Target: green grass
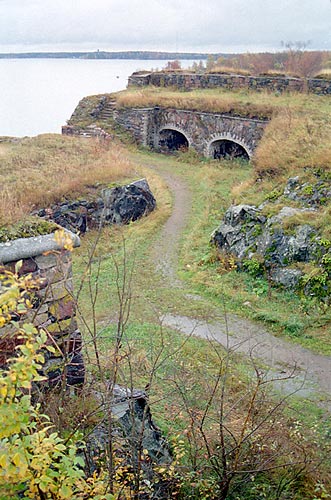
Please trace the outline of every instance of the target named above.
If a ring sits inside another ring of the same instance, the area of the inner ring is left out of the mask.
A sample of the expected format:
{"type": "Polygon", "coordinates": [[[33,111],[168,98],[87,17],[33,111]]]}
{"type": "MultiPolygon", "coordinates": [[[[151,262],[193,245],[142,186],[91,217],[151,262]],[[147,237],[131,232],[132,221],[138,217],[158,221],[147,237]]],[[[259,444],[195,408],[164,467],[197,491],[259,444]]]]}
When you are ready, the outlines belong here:
{"type": "Polygon", "coordinates": [[[248,164],[235,167],[231,163],[205,162],[193,165],[151,153],[131,153],[131,159],[143,166],[142,173],[147,176],[158,201],[158,209],[147,218],[126,228],[116,229],[107,229],[102,236],[98,253],[101,257],[101,263],[99,280],[100,298],[97,308],[97,313],[100,320],[109,313],[109,301],[114,303],[112,309],[116,310],[118,304],[115,291],[115,274],[113,258],[117,260],[121,270],[123,258],[123,239],[125,240],[126,258],[133,267],[132,293],[134,298],[132,309],[133,318],[145,318],[149,322],[155,321],[156,313],[169,312],[196,317],[214,317],[216,310],[223,310],[224,302],[227,311],[262,322],[278,335],[285,335],[293,341],[322,354],[331,354],[331,341],[329,333],[329,314],[327,310],[324,315],[318,305],[288,292],[275,289],[271,289],[271,300],[267,282],[262,279],[257,280],[246,273],[233,271],[227,272],[223,269],[225,264],[216,260],[214,248],[210,246],[210,234],[219,225],[225,210],[231,203],[231,188],[240,182],[245,183],[252,174],[252,167],[248,164]],[[153,164],[157,169],[175,173],[185,179],[191,189],[194,202],[189,220],[180,245],[179,275],[185,282],[185,288],[175,288],[162,281],[156,272],[149,251],[157,239],[160,226],[170,212],[171,199],[163,183],[158,180],[157,170],[148,170],[148,164],[153,164]],[[198,301],[186,299],[188,294],[200,294],[203,299],[198,301]]]}
{"type": "MultiPolygon", "coordinates": [[[[88,328],[93,327],[93,318],[95,314],[100,356],[104,376],[109,377],[112,372],[111,362],[120,302],[117,289],[123,289],[123,276],[127,281],[132,272],[130,313],[120,353],[120,382],[142,388],[150,381],[153,372],[150,400],[155,420],[168,435],[181,434],[186,439],[193,411],[198,419],[206,407],[218,368],[226,355],[222,347],[197,338],[189,338],[163,326],[160,317],[165,313],[211,319],[223,316],[224,306],[228,312],[234,312],[244,317],[258,318],[272,327],[276,333],[287,335],[310,348],[325,352],[330,344],[329,335],[324,332],[317,346],[316,319],[309,305],[305,305],[310,316],[301,313],[298,309],[299,299],[277,291],[272,292],[272,303],[265,293],[265,283],[255,281],[247,274],[234,272],[220,273],[219,264],[213,260],[213,250],[209,245],[210,233],[219,223],[225,210],[232,201],[232,189],[240,182],[248,182],[252,175],[252,166],[248,164],[210,161],[200,161],[187,155],[178,159],[132,149],[128,153],[130,165],[134,165],[134,175],[146,177],[157,200],[157,209],[147,217],[122,228],[111,227],[103,230],[91,262],[92,267],[89,273],[84,273],[89,251],[98,235],[92,231],[83,237],[81,248],[74,251],[74,273],[77,292],[81,279],[85,279],[79,297],[79,310],[85,318],[86,325],[79,319],[86,343],[86,357],[89,381],[93,387],[98,387],[100,375],[95,365],[95,357],[88,328]],[[182,288],[174,288],[158,274],[151,258],[151,249],[157,240],[162,226],[171,212],[172,201],[170,193],[161,175],[167,173],[178,175],[189,185],[193,202],[186,228],[180,243],[179,274],[184,281],[182,288]],[[90,290],[98,293],[95,309],[91,303],[90,290]],[[193,294],[200,294],[202,300],[192,300],[193,294]],[[314,331],[308,325],[315,320],[314,331]],[[297,319],[293,315],[293,310],[298,310],[297,319]]],[[[252,366],[241,357],[233,356],[228,374],[227,401],[229,408],[236,404],[236,411],[231,413],[229,423],[237,433],[243,418],[243,408],[238,404],[251,385],[252,366]]],[[[210,435],[216,437],[218,399],[210,410],[210,435]]],[[[299,401],[294,413],[289,408],[290,422],[294,414],[298,418],[299,401]]],[[[305,422],[306,414],[303,405],[299,415],[305,422]]],[[[202,454],[198,457],[202,465],[205,459],[202,454]]]]}

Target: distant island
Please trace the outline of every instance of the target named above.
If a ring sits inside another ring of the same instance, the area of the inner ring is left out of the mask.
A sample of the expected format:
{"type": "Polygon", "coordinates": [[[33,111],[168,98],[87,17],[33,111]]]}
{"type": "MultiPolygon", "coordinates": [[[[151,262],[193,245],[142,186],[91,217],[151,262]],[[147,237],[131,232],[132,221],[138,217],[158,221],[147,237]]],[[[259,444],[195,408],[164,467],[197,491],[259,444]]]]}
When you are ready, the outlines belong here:
{"type": "Polygon", "coordinates": [[[191,60],[198,59],[204,60],[211,56],[217,58],[221,56],[225,57],[230,55],[220,54],[197,53],[179,52],[144,51],[130,51],[110,52],[97,50],[93,52],[38,52],[16,53],[0,53],[0,59],[9,59],[18,58],[23,59],[38,58],[61,59],[124,59],[147,60],[171,60],[184,59],[191,60]]]}

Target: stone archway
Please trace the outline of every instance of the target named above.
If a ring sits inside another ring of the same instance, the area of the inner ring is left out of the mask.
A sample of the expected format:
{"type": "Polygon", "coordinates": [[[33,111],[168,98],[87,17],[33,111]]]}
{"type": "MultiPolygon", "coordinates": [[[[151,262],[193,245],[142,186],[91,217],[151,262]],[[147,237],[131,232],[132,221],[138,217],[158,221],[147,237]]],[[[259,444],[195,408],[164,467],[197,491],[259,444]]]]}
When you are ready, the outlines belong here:
{"type": "Polygon", "coordinates": [[[174,152],[183,149],[187,149],[189,146],[189,142],[187,138],[183,132],[177,129],[169,127],[170,128],[164,128],[159,131],[158,138],[158,149],[162,152],[174,152]]]}
{"type": "Polygon", "coordinates": [[[249,161],[250,159],[250,155],[246,148],[240,143],[230,139],[226,138],[227,139],[218,139],[213,141],[209,146],[209,155],[211,158],[218,159],[225,158],[232,159],[236,159],[240,158],[249,161]]]}

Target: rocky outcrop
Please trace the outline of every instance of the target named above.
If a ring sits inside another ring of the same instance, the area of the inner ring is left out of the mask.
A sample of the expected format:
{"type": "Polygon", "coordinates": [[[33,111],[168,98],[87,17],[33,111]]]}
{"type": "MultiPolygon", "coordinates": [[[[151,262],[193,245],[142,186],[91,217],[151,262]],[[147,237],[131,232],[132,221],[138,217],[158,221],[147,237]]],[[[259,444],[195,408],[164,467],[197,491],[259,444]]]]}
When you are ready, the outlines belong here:
{"type": "Polygon", "coordinates": [[[256,238],[261,231],[266,219],[256,207],[248,205],[238,205],[229,208],[225,214],[223,222],[217,230],[212,234],[212,241],[220,248],[228,252],[233,254],[240,259],[247,257],[256,250],[256,238]]]}
{"type": "Polygon", "coordinates": [[[304,182],[300,181],[299,175],[293,178],[289,178],[284,190],[284,196],[291,200],[301,203],[301,204],[313,207],[318,207],[327,203],[331,198],[331,182],[324,179],[318,179],[317,182],[312,183],[304,182]]]}
{"type": "Polygon", "coordinates": [[[219,249],[237,256],[239,269],[243,262],[255,258],[261,263],[261,267],[268,272],[270,278],[275,282],[287,288],[293,288],[297,286],[302,273],[300,269],[295,267],[296,263],[315,262],[325,253],[325,249],[319,243],[319,239],[315,229],[307,224],[298,225],[289,231],[285,229],[282,223],[286,218],[314,210],[310,208],[303,208],[283,207],[278,214],[268,218],[262,213],[262,209],[251,205],[239,205],[231,207],[226,211],[223,222],[212,236],[213,243],[217,245],[219,249]]]}
{"type": "Polygon", "coordinates": [[[308,225],[299,226],[294,230],[293,234],[287,234],[282,227],[282,219],[307,211],[306,209],[294,209],[290,207],[285,207],[275,216],[268,218],[263,215],[261,209],[250,205],[238,205],[229,208],[225,214],[224,221],[213,235],[213,239],[217,246],[234,255],[240,259],[247,258],[251,258],[256,254],[263,257],[266,266],[285,266],[293,262],[304,262],[310,260],[313,253],[312,238],[316,232],[308,225]]]}
{"type": "Polygon", "coordinates": [[[64,202],[35,212],[39,217],[43,217],[53,221],[65,228],[75,232],[82,234],[86,232],[88,228],[97,227],[106,224],[127,224],[140,218],[148,214],[156,208],[156,202],[146,179],[142,179],[129,184],[130,185],[102,189],[98,196],[93,199],[83,199],[72,202],[64,202]]]}

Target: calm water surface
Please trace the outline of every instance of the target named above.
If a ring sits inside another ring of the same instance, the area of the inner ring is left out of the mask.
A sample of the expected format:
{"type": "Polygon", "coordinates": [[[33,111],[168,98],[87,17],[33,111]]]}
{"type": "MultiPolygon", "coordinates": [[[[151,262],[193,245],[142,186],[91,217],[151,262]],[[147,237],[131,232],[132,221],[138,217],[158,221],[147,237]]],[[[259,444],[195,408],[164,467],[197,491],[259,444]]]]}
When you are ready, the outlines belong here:
{"type": "MultiPolygon", "coordinates": [[[[66,123],[80,99],[88,95],[117,91],[126,88],[128,76],[134,71],[141,69],[161,68],[165,66],[166,61],[152,60],[87,60],[61,59],[57,60],[49,59],[12,59],[8,60],[0,59],[0,136],[32,136],[47,132],[60,133],[62,125],[66,123]]],[[[186,67],[192,64],[192,61],[183,61],[181,66],[186,67]]]]}

